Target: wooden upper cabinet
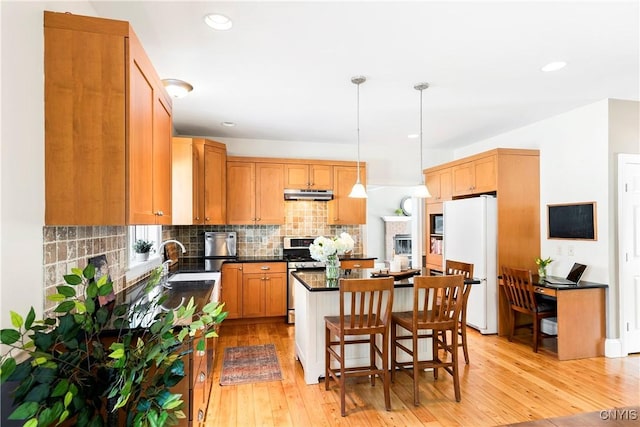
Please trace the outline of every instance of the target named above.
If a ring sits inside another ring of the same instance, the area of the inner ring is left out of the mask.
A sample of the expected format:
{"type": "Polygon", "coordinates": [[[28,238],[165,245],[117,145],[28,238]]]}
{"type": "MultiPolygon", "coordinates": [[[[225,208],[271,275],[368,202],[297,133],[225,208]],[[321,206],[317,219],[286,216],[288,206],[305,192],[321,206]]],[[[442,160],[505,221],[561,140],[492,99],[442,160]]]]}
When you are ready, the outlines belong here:
{"type": "Polygon", "coordinates": [[[256,178],[256,191],[255,189],[256,201],[255,221],[257,225],[267,224],[285,224],[284,201],[284,164],[257,163],[255,168],[256,178]]]}
{"type": "Polygon", "coordinates": [[[228,161],[227,164],[227,224],[253,224],[255,221],[256,189],[255,182],[255,162],[228,161]]]}
{"type": "Polygon", "coordinates": [[[110,225],[171,223],[171,100],[128,22],[52,12],[44,12],[45,52],[45,225],[110,225]]]}
{"type": "Polygon", "coordinates": [[[442,170],[439,170],[425,174],[425,183],[432,197],[426,199],[426,203],[441,203],[442,201],[451,200],[452,196],[451,169],[446,169],[442,170]]]}
{"type": "Polygon", "coordinates": [[[204,224],[216,224],[221,225],[226,223],[226,147],[222,144],[217,143],[213,145],[209,142],[204,143],[204,161],[203,159],[204,167],[204,224]]]}
{"type": "Polygon", "coordinates": [[[452,167],[453,196],[460,196],[486,193],[496,191],[497,186],[496,163],[496,157],[493,155],[460,164],[452,167]]]}
{"type": "Polygon", "coordinates": [[[178,225],[226,224],[226,146],[222,143],[200,138],[174,137],[173,141],[172,162],[173,184],[173,224],[178,225]]]}
{"type": "MultiPolygon", "coordinates": [[[[332,225],[366,224],[366,199],[349,198],[348,196],[357,178],[357,166],[333,166],[334,196],[333,200],[328,202],[328,214],[327,223],[332,225]]],[[[360,180],[362,184],[366,186],[366,166],[360,163],[360,180]]]]}
{"type": "Polygon", "coordinates": [[[333,169],[331,165],[323,164],[292,164],[284,164],[284,173],[285,179],[284,188],[293,189],[306,189],[329,190],[333,189],[333,169]]]}
{"type": "Polygon", "coordinates": [[[284,165],[280,163],[268,163],[248,161],[239,161],[233,160],[227,162],[227,224],[250,224],[261,225],[284,224],[285,219],[284,208],[284,165]]]}

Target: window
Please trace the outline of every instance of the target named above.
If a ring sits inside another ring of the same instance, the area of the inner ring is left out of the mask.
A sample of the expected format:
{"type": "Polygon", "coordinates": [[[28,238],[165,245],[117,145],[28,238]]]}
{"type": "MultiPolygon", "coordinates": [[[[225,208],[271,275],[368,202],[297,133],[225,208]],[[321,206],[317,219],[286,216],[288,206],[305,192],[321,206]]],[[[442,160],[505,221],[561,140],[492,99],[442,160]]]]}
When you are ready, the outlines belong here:
{"type": "Polygon", "coordinates": [[[141,239],[154,242],[150,257],[158,256],[157,249],[162,240],[162,228],[158,225],[151,225],[147,226],[130,226],[128,234],[128,253],[129,265],[135,264],[135,255],[133,250],[133,246],[136,240],[141,239]]]}

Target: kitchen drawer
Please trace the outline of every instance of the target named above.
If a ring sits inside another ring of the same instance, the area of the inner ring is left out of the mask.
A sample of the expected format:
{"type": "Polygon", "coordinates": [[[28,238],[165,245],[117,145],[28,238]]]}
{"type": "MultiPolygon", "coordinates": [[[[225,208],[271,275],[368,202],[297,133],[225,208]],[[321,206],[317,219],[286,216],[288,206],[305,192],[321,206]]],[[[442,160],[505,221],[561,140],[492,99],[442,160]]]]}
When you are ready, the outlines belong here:
{"type": "Polygon", "coordinates": [[[557,296],[557,291],[554,289],[547,288],[545,287],[537,286],[535,287],[534,288],[534,292],[540,294],[548,296],[555,297],[557,296]]]}
{"type": "Polygon", "coordinates": [[[369,268],[374,268],[374,259],[358,260],[346,259],[348,260],[340,260],[340,267],[343,269],[348,269],[369,268]]]}
{"type": "Polygon", "coordinates": [[[243,274],[268,273],[286,273],[287,265],[285,262],[268,262],[264,263],[243,263],[243,274]]]}

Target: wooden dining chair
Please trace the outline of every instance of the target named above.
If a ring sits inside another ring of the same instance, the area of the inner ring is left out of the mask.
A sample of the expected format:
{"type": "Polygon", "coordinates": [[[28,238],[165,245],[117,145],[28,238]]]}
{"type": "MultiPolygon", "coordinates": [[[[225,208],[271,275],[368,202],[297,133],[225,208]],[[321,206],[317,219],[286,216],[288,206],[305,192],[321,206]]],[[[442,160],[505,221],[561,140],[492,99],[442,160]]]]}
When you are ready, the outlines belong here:
{"type": "Polygon", "coordinates": [[[539,344],[543,337],[553,336],[542,332],[540,323],[543,318],[557,317],[557,309],[554,304],[545,302],[538,301],[534,289],[531,271],[529,270],[512,268],[504,266],[502,268],[502,276],[503,288],[510,306],[510,324],[509,341],[513,340],[514,333],[517,328],[533,326],[533,341],[532,345],[534,353],[538,351],[539,344]],[[519,312],[532,316],[532,324],[516,325],[516,313],[519,312]]]}
{"type": "MultiPolygon", "coordinates": [[[[464,284],[463,299],[460,315],[458,331],[458,334],[460,338],[459,346],[462,346],[464,355],[465,363],[469,365],[469,358],[467,342],[467,331],[466,316],[468,300],[472,285],[468,284],[464,284]]],[[[473,278],[474,265],[473,264],[446,259],[445,262],[445,275],[462,275],[465,279],[469,279],[473,278]]],[[[446,334],[444,338],[446,343],[446,334]]]]}
{"type": "Polygon", "coordinates": [[[383,383],[386,410],[390,410],[389,335],[389,329],[393,298],[394,279],[390,278],[354,279],[339,279],[339,296],[340,316],[325,316],[325,389],[329,391],[329,382],[332,377],[338,384],[340,389],[341,415],[346,416],[345,403],[345,387],[347,378],[357,376],[369,376],[371,380],[371,385],[375,386],[375,375],[379,376],[383,383]],[[346,347],[360,344],[367,344],[369,348],[369,364],[365,366],[345,367],[345,355],[346,347]],[[376,342],[377,335],[381,337],[381,348],[376,342]],[[381,367],[377,366],[378,357],[381,362],[381,367]],[[332,366],[332,359],[337,363],[332,366]]]}
{"type": "Polygon", "coordinates": [[[458,323],[463,300],[463,292],[464,284],[462,275],[453,275],[449,276],[418,276],[413,279],[414,288],[413,311],[392,313],[391,328],[391,381],[395,379],[396,369],[403,371],[413,377],[414,393],[414,405],[419,405],[419,377],[420,371],[426,368],[432,368],[434,379],[438,379],[438,369],[442,368],[453,377],[454,389],[456,401],[460,402],[461,398],[458,370],[458,323]],[[430,360],[426,359],[420,360],[418,343],[422,339],[431,340],[432,354],[430,360]],[[441,339],[442,334],[451,331],[452,341],[450,346],[441,339]],[[412,359],[408,361],[400,361],[398,357],[404,355],[398,351],[406,353],[412,359]],[[409,335],[397,335],[397,327],[407,330],[409,335]],[[403,341],[411,341],[411,348],[404,344],[403,341]]]}

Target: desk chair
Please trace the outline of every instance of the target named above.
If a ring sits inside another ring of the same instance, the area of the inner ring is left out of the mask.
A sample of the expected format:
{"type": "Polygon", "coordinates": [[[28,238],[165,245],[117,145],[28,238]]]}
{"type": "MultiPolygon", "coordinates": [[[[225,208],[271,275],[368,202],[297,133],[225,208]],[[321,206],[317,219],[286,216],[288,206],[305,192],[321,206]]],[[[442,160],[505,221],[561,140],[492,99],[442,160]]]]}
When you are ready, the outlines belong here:
{"type": "Polygon", "coordinates": [[[325,389],[329,391],[329,382],[332,377],[340,386],[341,416],[345,416],[345,385],[347,377],[358,376],[370,376],[372,386],[375,386],[375,375],[381,377],[383,384],[386,410],[390,410],[389,337],[389,326],[393,300],[393,291],[394,281],[392,277],[371,279],[340,279],[339,292],[340,316],[325,316],[325,389]],[[345,367],[344,358],[346,345],[368,344],[370,357],[369,366],[345,367]],[[376,335],[381,335],[382,349],[376,343],[376,335]],[[377,356],[382,360],[382,368],[377,367],[377,356]],[[337,369],[330,366],[333,358],[337,363],[337,369]],[[337,340],[330,339],[337,336],[337,340]]]}
{"type": "Polygon", "coordinates": [[[530,270],[517,269],[502,266],[502,279],[506,296],[510,305],[510,318],[511,326],[509,336],[509,341],[513,341],[513,337],[516,328],[528,327],[532,324],[520,325],[516,326],[516,313],[519,312],[532,316],[533,336],[533,351],[537,353],[538,349],[539,343],[543,337],[552,336],[542,332],[540,324],[542,318],[557,317],[557,309],[553,304],[542,302],[537,299],[534,289],[531,272],[530,270]]]}
{"type": "MultiPolygon", "coordinates": [[[[463,352],[466,364],[469,364],[469,359],[467,341],[467,331],[466,316],[468,300],[471,288],[471,284],[465,284],[463,294],[463,300],[459,322],[458,333],[461,339],[459,345],[463,347],[463,352]]],[[[462,275],[465,279],[469,279],[473,278],[474,265],[472,264],[447,259],[445,262],[445,275],[462,275]]],[[[446,343],[446,334],[443,338],[446,343]]]]}
{"type": "Polygon", "coordinates": [[[412,311],[393,313],[391,323],[391,344],[392,348],[391,367],[391,378],[393,383],[396,367],[413,377],[414,389],[414,405],[419,406],[419,387],[418,383],[420,371],[426,368],[433,368],[434,379],[438,379],[438,369],[442,368],[453,377],[456,402],[461,400],[458,370],[458,325],[460,313],[462,306],[464,281],[460,274],[450,276],[420,276],[414,277],[414,298],[412,311]],[[432,340],[432,360],[419,360],[418,347],[418,341],[425,338],[432,340]],[[411,361],[398,362],[398,350],[402,351],[411,357],[411,361]],[[441,338],[447,331],[451,331],[452,345],[447,345],[441,338]],[[397,336],[397,326],[407,331],[410,335],[397,336]],[[409,339],[412,343],[411,350],[401,342],[409,339]],[[441,359],[441,351],[445,353],[441,359]]]}

